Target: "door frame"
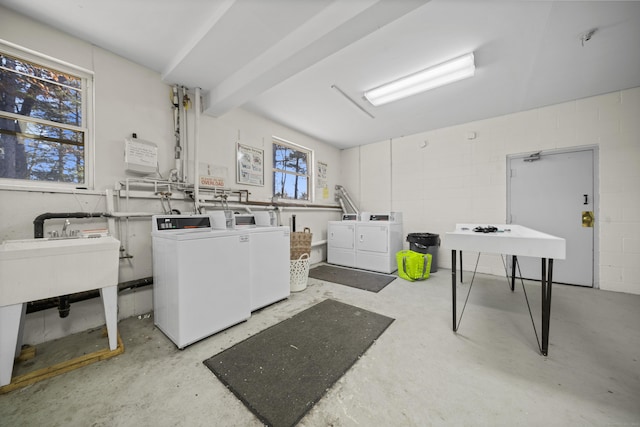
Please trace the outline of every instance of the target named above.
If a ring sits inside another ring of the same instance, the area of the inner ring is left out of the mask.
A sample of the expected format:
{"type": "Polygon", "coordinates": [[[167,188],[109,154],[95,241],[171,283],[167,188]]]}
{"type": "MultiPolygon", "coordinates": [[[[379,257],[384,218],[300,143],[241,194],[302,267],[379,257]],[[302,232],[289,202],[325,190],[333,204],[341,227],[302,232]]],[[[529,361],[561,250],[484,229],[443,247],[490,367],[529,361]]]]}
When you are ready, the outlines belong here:
{"type": "Polygon", "coordinates": [[[512,160],[522,160],[527,157],[537,154],[541,156],[548,155],[561,154],[585,151],[592,151],[593,157],[593,205],[595,221],[594,220],[593,263],[593,285],[592,289],[599,289],[600,285],[599,280],[600,276],[599,265],[600,254],[599,247],[599,217],[599,145],[586,145],[556,149],[540,150],[524,153],[508,154],[506,157],[506,223],[511,223],[511,164],[512,160]]]}

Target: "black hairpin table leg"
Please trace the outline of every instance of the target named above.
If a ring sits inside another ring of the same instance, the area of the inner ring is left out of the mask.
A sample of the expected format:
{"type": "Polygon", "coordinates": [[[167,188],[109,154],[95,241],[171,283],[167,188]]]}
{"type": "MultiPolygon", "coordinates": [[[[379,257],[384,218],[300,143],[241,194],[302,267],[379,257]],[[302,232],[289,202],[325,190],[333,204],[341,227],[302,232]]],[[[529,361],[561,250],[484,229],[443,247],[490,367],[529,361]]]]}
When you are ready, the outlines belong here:
{"type": "Polygon", "coordinates": [[[453,319],[452,323],[452,327],[453,331],[457,331],[456,324],[457,313],[456,310],[456,280],[457,282],[456,273],[456,251],[455,249],[451,251],[452,261],[452,269],[451,267],[452,275],[452,319],[453,319]]]}
{"type": "Polygon", "coordinates": [[[512,258],[512,265],[511,284],[511,291],[513,292],[515,288],[515,274],[517,266],[517,256],[513,255],[512,258]]]}
{"type": "Polygon", "coordinates": [[[548,351],[549,330],[550,322],[550,314],[551,302],[553,267],[553,259],[542,258],[542,276],[541,280],[542,298],[542,341],[541,350],[543,355],[547,357],[548,351]],[[547,261],[548,263],[548,270],[547,267],[547,261]]]}

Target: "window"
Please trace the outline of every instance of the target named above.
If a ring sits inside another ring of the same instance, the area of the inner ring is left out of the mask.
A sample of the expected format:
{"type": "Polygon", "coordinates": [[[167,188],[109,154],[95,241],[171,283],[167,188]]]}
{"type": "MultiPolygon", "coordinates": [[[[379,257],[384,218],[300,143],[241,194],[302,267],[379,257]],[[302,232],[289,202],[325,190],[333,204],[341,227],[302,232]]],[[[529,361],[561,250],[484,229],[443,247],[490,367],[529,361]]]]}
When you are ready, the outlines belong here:
{"type": "Polygon", "coordinates": [[[273,194],[277,197],[286,199],[301,200],[311,200],[310,194],[311,184],[311,172],[308,165],[312,165],[312,152],[305,148],[280,139],[274,139],[273,144],[273,194]]]}
{"type": "Polygon", "coordinates": [[[9,185],[46,186],[90,186],[87,171],[89,155],[88,148],[91,96],[91,76],[78,70],[40,58],[0,46],[0,183],[9,185]]]}

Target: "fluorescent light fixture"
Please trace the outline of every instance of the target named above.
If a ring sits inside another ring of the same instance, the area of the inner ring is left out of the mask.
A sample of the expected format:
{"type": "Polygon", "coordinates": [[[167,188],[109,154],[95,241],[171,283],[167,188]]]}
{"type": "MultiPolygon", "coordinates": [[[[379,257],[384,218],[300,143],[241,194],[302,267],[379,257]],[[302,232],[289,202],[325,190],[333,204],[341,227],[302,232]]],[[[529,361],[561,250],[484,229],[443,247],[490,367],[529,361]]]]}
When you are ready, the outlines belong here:
{"type": "Polygon", "coordinates": [[[373,105],[377,106],[410,96],[428,90],[454,82],[473,76],[475,72],[474,55],[472,52],[464,55],[391,82],[368,91],[364,93],[365,98],[373,105]]]}

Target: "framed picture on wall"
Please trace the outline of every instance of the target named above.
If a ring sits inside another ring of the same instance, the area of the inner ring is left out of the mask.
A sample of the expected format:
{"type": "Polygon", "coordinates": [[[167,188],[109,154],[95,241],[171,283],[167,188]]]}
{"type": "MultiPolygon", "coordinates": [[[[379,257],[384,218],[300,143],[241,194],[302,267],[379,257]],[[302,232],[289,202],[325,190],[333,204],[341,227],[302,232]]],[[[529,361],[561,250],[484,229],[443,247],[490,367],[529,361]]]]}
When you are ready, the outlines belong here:
{"type": "Polygon", "coordinates": [[[243,184],[260,186],[264,186],[264,151],[253,147],[238,143],[237,146],[237,184],[243,184]]]}

